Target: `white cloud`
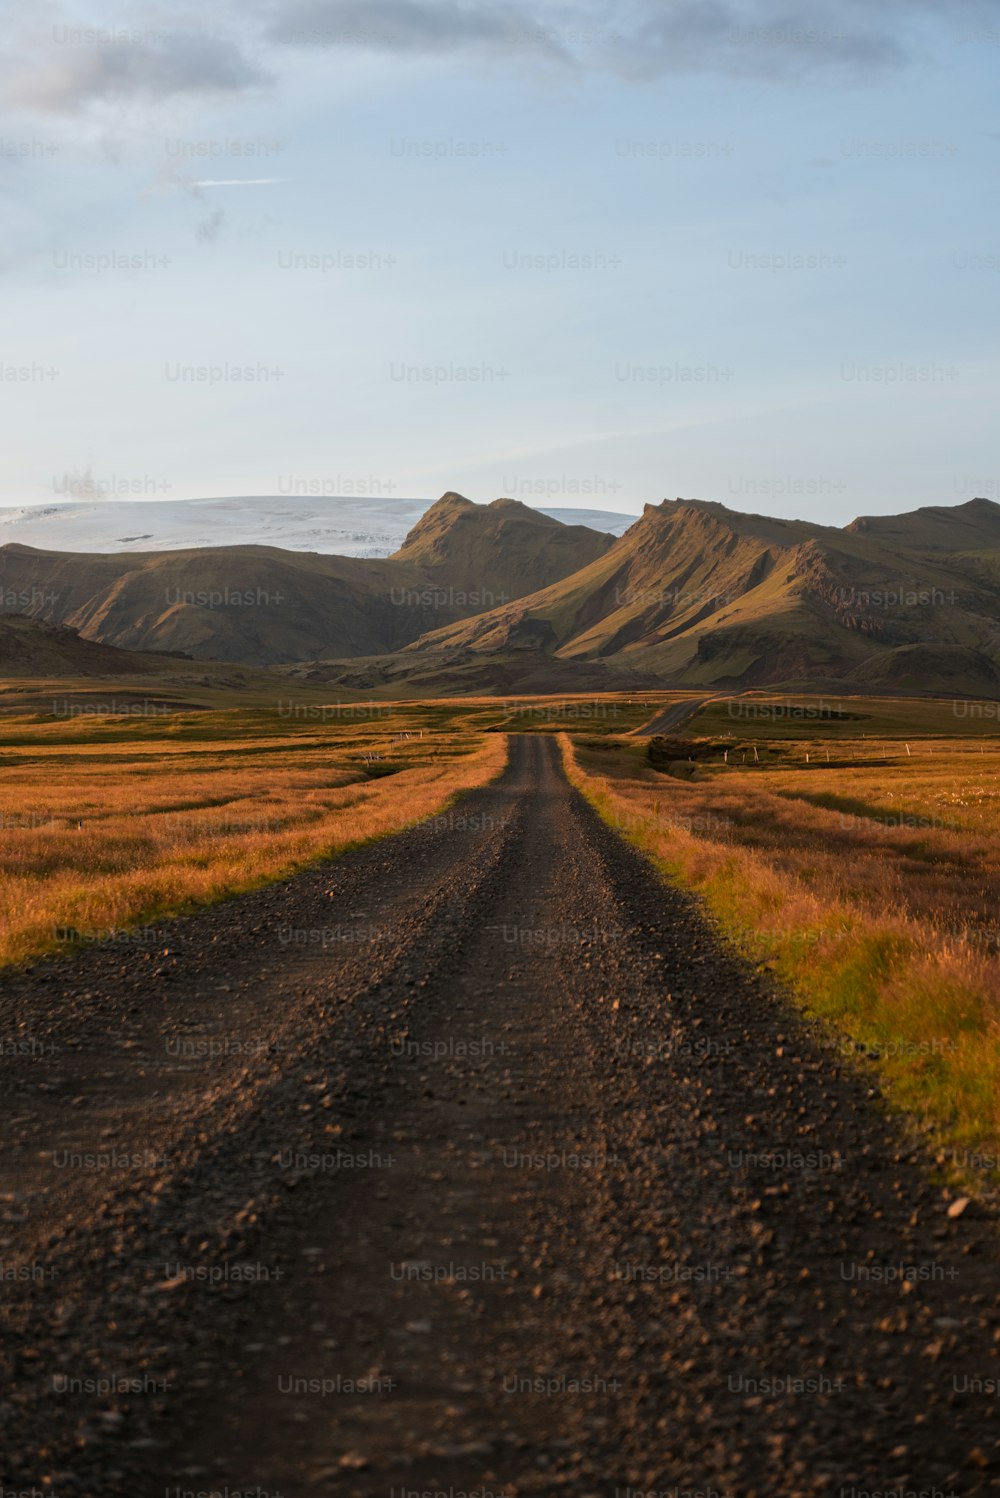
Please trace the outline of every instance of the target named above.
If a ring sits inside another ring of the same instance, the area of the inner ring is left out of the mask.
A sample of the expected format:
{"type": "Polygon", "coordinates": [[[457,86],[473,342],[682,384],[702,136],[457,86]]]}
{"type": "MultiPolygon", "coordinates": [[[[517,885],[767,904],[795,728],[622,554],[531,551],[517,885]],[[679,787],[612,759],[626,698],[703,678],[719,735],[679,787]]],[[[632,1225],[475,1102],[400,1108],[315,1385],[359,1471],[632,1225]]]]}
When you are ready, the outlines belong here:
{"type": "Polygon", "coordinates": [[[255,179],[203,179],[192,182],[191,186],[195,188],[208,188],[271,185],[279,184],[286,179],[275,177],[268,177],[255,179]]]}

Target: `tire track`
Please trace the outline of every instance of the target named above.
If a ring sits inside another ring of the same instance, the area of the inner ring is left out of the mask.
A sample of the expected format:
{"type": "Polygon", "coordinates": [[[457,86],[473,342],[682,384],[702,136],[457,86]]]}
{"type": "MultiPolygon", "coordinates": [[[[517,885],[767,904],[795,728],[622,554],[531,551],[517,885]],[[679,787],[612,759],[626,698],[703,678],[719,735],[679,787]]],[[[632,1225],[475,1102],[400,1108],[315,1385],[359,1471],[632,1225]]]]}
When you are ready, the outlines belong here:
{"type": "MultiPolygon", "coordinates": [[[[141,1020],[153,1037],[174,1023],[259,1025],[279,1045],[259,1070],[213,1059],[191,1073],[207,1094],[196,1111],[188,1079],[172,1111],[147,1112],[169,1079],[139,1059],[109,1079],[109,1107],[175,1142],[176,1166],[110,1193],[46,1199],[54,1229],[42,1248],[57,1280],[11,1287],[6,1355],[20,1392],[7,1412],[17,1478],[89,1495],[200,1491],[362,1495],[423,1491],[602,1494],[703,1490],[749,1498],[933,1490],[971,1496],[998,1490],[998,1282],[995,1224],[981,1205],[952,1220],[919,1151],[811,1027],[722,949],[688,896],[666,888],[566,784],[551,739],[516,737],[504,781],[461,802],[474,834],[454,840],[421,828],[183,924],[186,955],[169,1000],[154,998],[141,1020]],[[355,949],[274,950],[276,925],[351,919],[380,911],[380,933],[355,949]],[[55,1395],[42,1386],[54,1368],[150,1375],[169,1387],[109,1396],[55,1395]],[[224,1002],[205,1000],[223,970],[231,992],[224,1002]],[[221,1278],[239,1263],[258,1267],[257,1278],[221,1278]]],[[[75,968],[59,965],[57,1031],[68,1039],[103,1033],[136,1000],[130,979],[92,954],[75,968]]],[[[3,995],[43,1027],[54,987],[33,974],[3,995]]],[[[7,1137],[48,1118],[53,1095],[20,1093],[7,1137]]],[[[41,1240],[31,1208],[5,1231],[28,1249],[41,1240]]]]}

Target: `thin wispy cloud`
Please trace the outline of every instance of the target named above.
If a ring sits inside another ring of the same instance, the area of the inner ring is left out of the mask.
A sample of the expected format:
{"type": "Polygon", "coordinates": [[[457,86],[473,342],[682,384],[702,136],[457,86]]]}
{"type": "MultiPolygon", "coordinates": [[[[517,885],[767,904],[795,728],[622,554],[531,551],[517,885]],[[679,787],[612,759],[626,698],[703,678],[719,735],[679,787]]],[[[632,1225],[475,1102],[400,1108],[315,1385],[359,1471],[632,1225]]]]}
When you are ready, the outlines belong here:
{"type": "Polygon", "coordinates": [[[197,189],[231,187],[276,185],[287,179],[276,177],[266,177],[253,179],[202,179],[193,181],[190,185],[197,189]]]}
{"type": "Polygon", "coordinates": [[[440,54],[470,51],[513,54],[535,52],[554,59],[569,56],[550,23],[537,17],[551,8],[543,5],[526,10],[516,5],[491,3],[465,3],[459,0],[366,0],[292,0],[275,11],[267,33],[274,39],[285,43],[334,47],[358,47],[399,53],[440,54]]]}
{"type": "Polygon", "coordinates": [[[852,0],[820,0],[798,5],[785,0],[671,0],[596,0],[534,5],[528,13],[495,0],[292,0],[275,11],[267,33],[275,41],[301,46],[352,47],[394,54],[476,54],[532,56],[571,62],[579,69],[609,71],[628,81],[641,82],[669,75],[712,72],[738,77],[776,78],[820,72],[867,74],[901,66],[919,49],[919,31],[928,20],[943,19],[953,26],[997,18],[995,0],[954,0],[945,16],[931,0],[885,0],[876,8],[852,0]]]}

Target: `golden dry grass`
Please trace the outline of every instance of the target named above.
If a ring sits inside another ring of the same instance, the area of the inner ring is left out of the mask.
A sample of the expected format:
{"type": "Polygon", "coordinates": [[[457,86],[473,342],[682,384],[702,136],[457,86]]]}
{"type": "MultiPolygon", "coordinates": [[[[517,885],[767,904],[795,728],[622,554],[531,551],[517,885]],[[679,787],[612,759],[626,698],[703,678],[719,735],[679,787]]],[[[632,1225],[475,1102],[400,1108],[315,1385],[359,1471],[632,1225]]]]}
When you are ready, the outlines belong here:
{"type": "Polygon", "coordinates": [[[248,733],[244,743],[232,737],[232,724],[214,740],[207,722],[202,740],[180,744],[149,738],[149,729],[135,728],[136,738],[113,746],[79,735],[79,742],[50,743],[28,723],[5,725],[18,746],[0,751],[0,962],[18,961],[81,937],[93,940],[283,876],[315,860],[435,815],[459,793],[495,779],[507,762],[504,736],[479,736],[460,728],[403,740],[390,720],[375,725],[339,727],[294,738],[248,733]]]}
{"type": "Polygon", "coordinates": [[[662,777],[672,816],[712,828],[715,840],[756,851],[774,868],[819,893],[824,900],[836,898],[876,913],[899,912],[934,928],[938,936],[965,936],[974,945],[996,951],[1000,934],[1000,755],[964,755],[953,747],[940,746],[937,755],[864,767],[826,769],[822,766],[713,772],[688,783],[662,777]]]}
{"type": "Polygon", "coordinates": [[[1000,855],[996,835],[1000,809],[1000,752],[974,753],[953,744],[914,762],[826,770],[820,766],[751,770],[701,770],[693,782],[655,773],[633,757],[577,746],[562,736],[566,771],[603,817],[639,847],[667,877],[697,891],[722,929],[747,955],[775,971],[814,1012],[835,1023],[853,1045],[877,1052],[894,1100],[948,1138],[954,1166],[996,1165],[1000,1148],[1000,966],[996,910],[1000,884],[1000,855]]]}

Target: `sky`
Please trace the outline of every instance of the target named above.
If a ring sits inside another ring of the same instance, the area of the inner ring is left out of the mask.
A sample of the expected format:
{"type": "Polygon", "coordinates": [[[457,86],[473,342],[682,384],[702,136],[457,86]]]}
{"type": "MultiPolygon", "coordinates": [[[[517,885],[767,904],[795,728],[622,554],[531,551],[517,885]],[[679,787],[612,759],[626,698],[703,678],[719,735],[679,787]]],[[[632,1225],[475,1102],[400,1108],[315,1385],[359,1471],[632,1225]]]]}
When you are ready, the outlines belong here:
{"type": "Polygon", "coordinates": [[[3,195],[0,504],[251,494],[469,495],[631,511],[677,496],[840,525],[857,515],[1000,497],[997,354],[1000,0],[811,0],[301,0],[69,6],[5,4],[0,79],[0,191],[3,195]]]}

